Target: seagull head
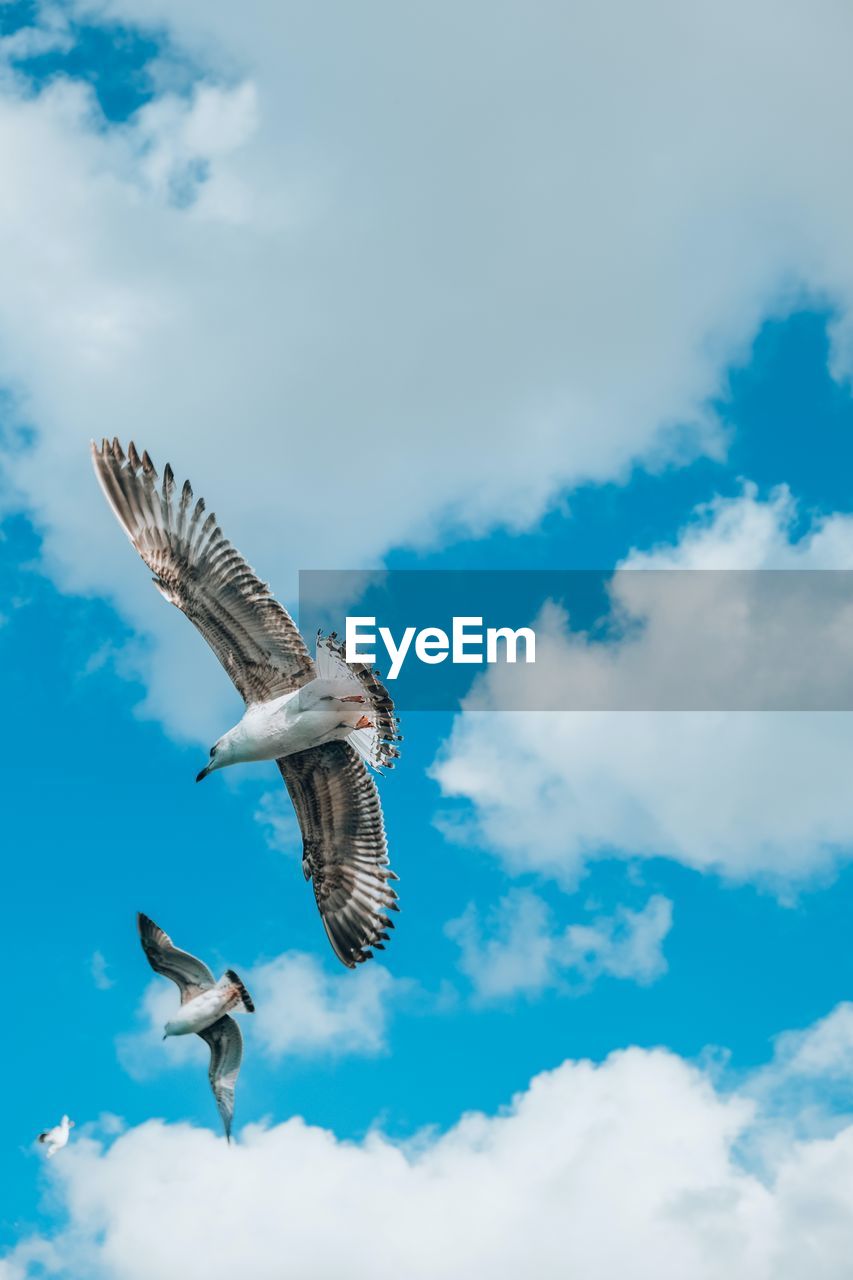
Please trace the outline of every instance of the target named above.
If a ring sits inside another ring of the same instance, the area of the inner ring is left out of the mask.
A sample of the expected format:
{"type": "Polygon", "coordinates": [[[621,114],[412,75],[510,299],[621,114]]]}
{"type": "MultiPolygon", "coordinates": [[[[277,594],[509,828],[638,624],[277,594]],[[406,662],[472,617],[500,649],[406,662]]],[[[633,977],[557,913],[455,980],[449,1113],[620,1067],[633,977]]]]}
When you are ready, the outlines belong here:
{"type": "Polygon", "coordinates": [[[68,1129],[74,1126],[74,1121],[70,1119],[67,1115],[63,1115],[62,1120],[62,1126],[68,1129]]]}
{"type": "Polygon", "coordinates": [[[212,772],[230,763],[229,754],[229,745],[225,738],[221,738],[210,748],[208,764],[196,775],[196,782],[200,782],[212,772]]]}

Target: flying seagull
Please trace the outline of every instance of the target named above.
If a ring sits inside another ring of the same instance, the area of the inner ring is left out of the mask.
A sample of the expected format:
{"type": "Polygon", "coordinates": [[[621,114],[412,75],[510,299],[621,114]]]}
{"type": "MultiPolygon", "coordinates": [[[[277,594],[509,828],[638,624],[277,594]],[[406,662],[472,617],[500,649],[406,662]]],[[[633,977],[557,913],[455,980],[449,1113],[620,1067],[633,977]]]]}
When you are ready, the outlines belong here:
{"type": "Polygon", "coordinates": [[[38,1143],[45,1144],[47,1157],[52,1158],[56,1153],[67,1145],[70,1135],[70,1130],[74,1125],[74,1121],[69,1119],[68,1115],[63,1115],[60,1124],[46,1131],[41,1132],[38,1136],[38,1143]]]}
{"type": "Polygon", "coordinates": [[[165,1024],[164,1037],[196,1033],[209,1044],[211,1054],[209,1079],[229,1144],[233,1117],[235,1085],[242,1061],[242,1035],[237,1022],[229,1015],[229,1011],[254,1012],[254,1004],[239,976],[230,968],[218,982],[205,964],[190,954],[175,947],[170,937],[144,914],[138,913],[137,920],[142,947],[153,970],[175,982],[181,992],[181,1009],[179,1015],[165,1024]]]}
{"type": "Polygon", "coordinates": [[[388,882],[398,878],[388,867],[387,844],[378,793],[367,766],[380,772],[399,756],[397,721],[390,696],[370,666],[346,663],[335,635],[318,638],[315,663],[290,616],[220,531],[214,514],[207,514],[203,498],[193,504],[193,491],[187,480],[177,497],[172,467],[166,466],[161,483],[147,452],[140,456],[131,441],[126,457],[118,440],[91,446],[94,468],[104,494],[127,535],[153,574],[157,590],[193,622],[219,659],[247,704],[241,721],[216,741],[197,782],[219,768],[250,761],[275,759],[296,811],[303,837],[303,873],[312,883],[326,933],[338,958],[351,969],[383,948],[392,924],[387,912],[398,910],[397,895],[388,882]]]}

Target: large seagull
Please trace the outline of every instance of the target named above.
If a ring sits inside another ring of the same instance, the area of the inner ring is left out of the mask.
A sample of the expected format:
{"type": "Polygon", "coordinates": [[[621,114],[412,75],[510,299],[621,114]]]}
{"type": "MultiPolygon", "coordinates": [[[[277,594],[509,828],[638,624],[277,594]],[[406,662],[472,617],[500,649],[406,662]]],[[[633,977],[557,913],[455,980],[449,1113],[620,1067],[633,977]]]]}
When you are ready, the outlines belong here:
{"type": "Polygon", "coordinates": [[[243,718],[215,743],[197,781],[220,768],[247,761],[276,760],[297,814],[303,838],[303,873],[311,881],[325,930],[337,957],[350,969],[373,955],[371,948],[382,949],[393,924],[386,912],[397,909],[397,895],[387,882],[398,879],[388,865],[387,845],[378,793],[368,768],[393,767],[399,736],[392,701],[370,666],[346,663],[334,636],[318,639],[315,663],[291,617],[226,538],[201,498],[196,503],[188,480],[178,493],[172,469],[167,464],[161,481],[146,451],[140,456],[131,441],[126,454],[116,439],[91,446],[94,468],[104,494],[127,535],[150,570],[157,590],[193,622],[215,653],[246,702],[243,718]]]}

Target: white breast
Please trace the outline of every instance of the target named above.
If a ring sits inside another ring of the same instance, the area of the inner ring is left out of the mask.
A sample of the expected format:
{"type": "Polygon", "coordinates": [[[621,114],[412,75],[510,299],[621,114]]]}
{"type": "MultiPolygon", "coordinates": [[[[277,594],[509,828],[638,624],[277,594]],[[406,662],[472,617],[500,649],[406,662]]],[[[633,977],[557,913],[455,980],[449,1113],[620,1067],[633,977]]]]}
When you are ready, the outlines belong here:
{"type": "Polygon", "coordinates": [[[199,994],[182,1006],[177,1016],[168,1024],[173,1034],[185,1034],[194,1033],[204,1029],[219,1019],[225,1011],[232,994],[231,988],[216,986],[199,994]]]}
{"type": "MultiPolygon", "coordinates": [[[[363,709],[360,705],[349,704],[344,707],[336,700],[313,700],[301,690],[270,702],[249,708],[237,728],[239,735],[239,759],[248,760],[275,759],[317,746],[331,735],[344,737],[352,730],[363,709]],[[338,734],[334,734],[347,715],[353,721],[338,734]]],[[[321,682],[312,682],[309,689],[321,682]]]]}

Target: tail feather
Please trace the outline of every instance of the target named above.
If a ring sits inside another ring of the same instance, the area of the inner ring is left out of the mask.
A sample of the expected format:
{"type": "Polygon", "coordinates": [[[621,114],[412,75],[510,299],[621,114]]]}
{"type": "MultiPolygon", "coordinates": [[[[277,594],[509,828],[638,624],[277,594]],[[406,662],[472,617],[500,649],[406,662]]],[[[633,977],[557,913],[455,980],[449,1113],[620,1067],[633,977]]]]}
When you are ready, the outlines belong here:
{"type": "Polygon", "coordinates": [[[403,740],[398,730],[399,721],[394,712],[393,700],[374,669],[365,663],[346,663],[343,646],[337,641],[337,633],[333,632],[328,636],[318,635],[316,652],[318,673],[322,677],[339,679],[343,676],[352,680],[355,687],[365,696],[371,727],[353,730],[348,739],[365,761],[378,772],[392,768],[400,754],[397,744],[403,740]]]}
{"type": "Polygon", "coordinates": [[[226,973],[225,977],[236,986],[239,993],[240,1001],[244,1011],[251,1013],[255,1011],[255,1007],[251,997],[238,974],[233,970],[229,969],[226,973]]]}

